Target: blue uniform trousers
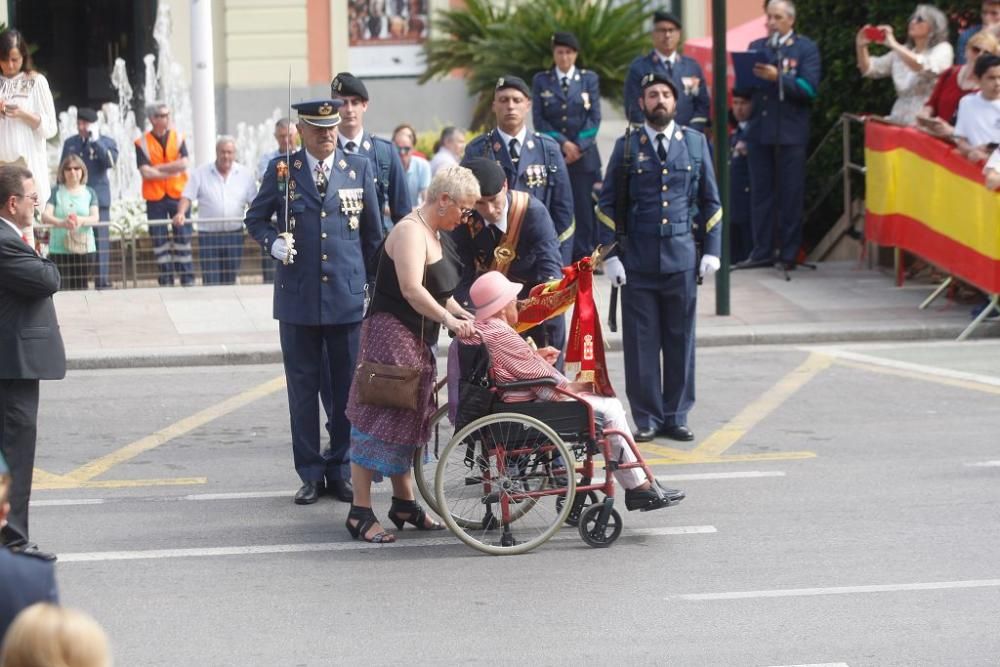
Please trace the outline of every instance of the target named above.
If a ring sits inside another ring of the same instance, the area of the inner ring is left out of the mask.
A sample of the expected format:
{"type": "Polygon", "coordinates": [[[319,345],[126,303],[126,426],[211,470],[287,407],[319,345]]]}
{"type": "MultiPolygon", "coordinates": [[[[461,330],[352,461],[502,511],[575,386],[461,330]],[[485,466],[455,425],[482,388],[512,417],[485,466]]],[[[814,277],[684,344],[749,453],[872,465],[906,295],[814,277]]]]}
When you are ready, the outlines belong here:
{"type": "Polygon", "coordinates": [[[629,281],[622,289],[622,320],[626,391],[634,421],[639,430],[686,424],[688,413],[694,404],[695,388],[694,362],[695,356],[696,270],[658,275],[653,279],[629,281]]]}
{"type": "MultiPolygon", "coordinates": [[[[96,289],[105,289],[110,287],[109,269],[110,255],[110,231],[108,226],[97,226],[93,227],[95,237],[96,251],[96,257],[92,267],[96,289]]],[[[103,223],[110,221],[110,207],[99,207],[99,221],[103,223]]]]}
{"type": "MultiPolygon", "coordinates": [[[[154,256],[159,269],[158,281],[161,286],[173,285],[175,272],[180,278],[181,284],[186,286],[194,284],[194,273],[191,240],[192,226],[189,221],[180,227],[176,227],[170,223],[148,225],[149,233],[153,246],[154,256]]],[[[147,201],[147,218],[152,220],[173,218],[177,211],[179,200],[166,197],[158,201],[147,201]]]]}
{"type": "Polygon", "coordinates": [[[349,449],[350,424],[345,415],[346,404],[355,366],[360,336],[360,323],[320,326],[297,325],[279,322],[279,334],[283,355],[287,386],[294,465],[302,481],[350,480],[349,449]],[[329,404],[324,406],[332,416],[330,430],[330,448],[323,452],[320,444],[318,395],[323,371],[317,361],[326,357],[331,383],[329,404]]]}
{"type": "Polygon", "coordinates": [[[751,188],[753,239],[754,249],[750,259],[756,261],[771,259],[776,249],[781,262],[794,263],[802,241],[803,206],[806,169],[807,146],[802,144],[773,145],[769,144],[751,143],[748,148],[751,188]],[[774,236],[776,221],[778,225],[778,236],[774,236]]]}
{"type": "Polygon", "coordinates": [[[585,172],[578,172],[569,168],[569,174],[573,197],[575,229],[572,241],[572,254],[571,261],[575,262],[583,257],[591,255],[594,249],[598,244],[596,225],[594,190],[594,184],[601,180],[601,171],[585,172]]]}
{"type": "Polygon", "coordinates": [[[199,259],[202,275],[202,281],[203,285],[228,284],[235,284],[238,275],[243,253],[243,233],[241,229],[236,231],[208,232],[199,232],[199,259]]]}

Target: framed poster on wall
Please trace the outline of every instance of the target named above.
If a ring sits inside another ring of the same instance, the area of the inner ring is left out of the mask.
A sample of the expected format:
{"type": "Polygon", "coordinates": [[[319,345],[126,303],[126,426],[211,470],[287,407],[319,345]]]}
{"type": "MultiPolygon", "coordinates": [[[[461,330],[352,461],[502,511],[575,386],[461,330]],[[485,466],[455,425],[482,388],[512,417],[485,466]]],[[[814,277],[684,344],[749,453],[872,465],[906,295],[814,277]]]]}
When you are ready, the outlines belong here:
{"type": "Polygon", "coordinates": [[[425,69],[422,50],[422,46],[429,32],[428,0],[348,0],[349,38],[349,59],[351,72],[357,76],[419,76],[425,69]]]}

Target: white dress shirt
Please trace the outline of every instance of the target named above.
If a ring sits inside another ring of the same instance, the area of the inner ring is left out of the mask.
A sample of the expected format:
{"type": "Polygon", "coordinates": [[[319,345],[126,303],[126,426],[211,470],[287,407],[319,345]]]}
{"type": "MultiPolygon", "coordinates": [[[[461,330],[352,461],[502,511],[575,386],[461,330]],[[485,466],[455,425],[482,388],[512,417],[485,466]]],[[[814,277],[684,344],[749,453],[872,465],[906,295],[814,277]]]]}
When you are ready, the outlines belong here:
{"type": "Polygon", "coordinates": [[[224,232],[241,230],[243,226],[243,219],[246,208],[253,200],[257,192],[254,176],[244,165],[234,162],[225,178],[219,171],[214,161],[193,170],[182,194],[183,198],[198,202],[198,218],[229,218],[227,222],[198,222],[198,231],[203,232],[224,232]]]}

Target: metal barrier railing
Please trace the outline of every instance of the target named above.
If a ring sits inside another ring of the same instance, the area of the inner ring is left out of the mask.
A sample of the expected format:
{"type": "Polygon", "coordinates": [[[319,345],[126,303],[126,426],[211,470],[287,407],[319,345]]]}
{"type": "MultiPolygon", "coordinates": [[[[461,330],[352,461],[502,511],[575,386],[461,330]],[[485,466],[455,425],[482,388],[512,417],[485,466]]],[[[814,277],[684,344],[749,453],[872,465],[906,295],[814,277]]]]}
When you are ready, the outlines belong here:
{"type": "Polygon", "coordinates": [[[274,261],[263,255],[260,246],[247,234],[240,218],[190,218],[179,229],[168,219],[147,219],[126,229],[108,221],[82,227],[95,229],[94,251],[71,253],[63,241],[64,235],[54,230],[63,229],[41,224],[34,226],[36,238],[48,247],[48,255],[57,265],[63,275],[63,289],[118,288],[132,288],[174,284],[193,285],[257,284],[273,281],[274,261]],[[97,239],[105,235],[98,230],[107,230],[107,241],[97,239]]]}

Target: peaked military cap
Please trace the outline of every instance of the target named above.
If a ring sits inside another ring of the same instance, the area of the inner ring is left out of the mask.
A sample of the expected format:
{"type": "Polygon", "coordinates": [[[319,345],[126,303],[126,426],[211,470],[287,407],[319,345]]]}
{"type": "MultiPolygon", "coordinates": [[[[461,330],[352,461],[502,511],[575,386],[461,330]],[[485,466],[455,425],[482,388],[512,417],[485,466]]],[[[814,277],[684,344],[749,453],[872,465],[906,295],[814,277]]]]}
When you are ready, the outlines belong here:
{"type": "Polygon", "coordinates": [[[331,94],[342,96],[356,96],[365,101],[369,101],[369,94],[363,82],[352,74],[348,72],[341,72],[335,76],[331,84],[331,94]]]}
{"type": "Polygon", "coordinates": [[[649,87],[655,84],[665,84],[670,88],[675,98],[678,98],[678,90],[676,84],[665,74],[658,71],[645,74],[641,80],[641,88],[643,92],[649,87]]]}
{"type": "Polygon", "coordinates": [[[77,115],[79,120],[81,120],[92,123],[97,121],[98,118],[97,113],[94,109],[85,107],[78,109],[77,115]]]}
{"type": "Polygon", "coordinates": [[[290,106],[298,112],[298,119],[310,125],[321,127],[334,127],[340,124],[341,120],[338,109],[343,105],[343,101],[338,99],[321,99],[297,103],[290,106]]]}
{"type": "Polygon", "coordinates": [[[505,76],[499,78],[495,86],[495,91],[499,91],[503,89],[510,88],[518,90],[528,97],[531,97],[531,90],[524,80],[516,76],[505,76]]]}
{"type": "Polygon", "coordinates": [[[678,17],[669,11],[658,10],[653,13],[653,24],[664,21],[672,23],[679,29],[683,27],[678,17]]]}
{"type": "Polygon", "coordinates": [[[733,88],[731,93],[733,98],[747,99],[751,99],[753,95],[753,90],[749,88],[733,88]]]}
{"type": "Polygon", "coordinates": [[[552,36],[551,40],[553,48],[557,46],[562,46],[570,48],[576,51],[580,51],[579,43],[576,36],[569,32],[555,32],[552,36]]]}
{"type": "Polygon", "coordinates": [[[480,186],[480,192],[483,197],[492,197],[501,191],[506,181],[506,174],[497,162],[483,157],[475,157],[463,161],[461,165],[472,171],[480,186]]]}

